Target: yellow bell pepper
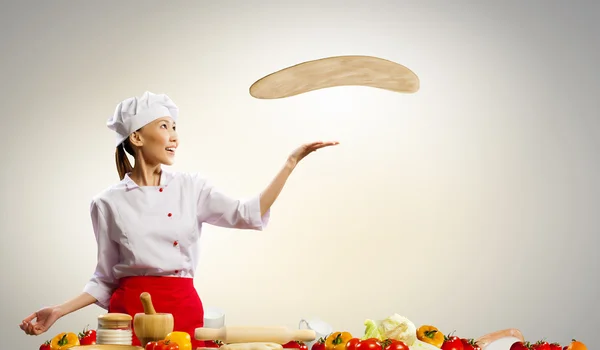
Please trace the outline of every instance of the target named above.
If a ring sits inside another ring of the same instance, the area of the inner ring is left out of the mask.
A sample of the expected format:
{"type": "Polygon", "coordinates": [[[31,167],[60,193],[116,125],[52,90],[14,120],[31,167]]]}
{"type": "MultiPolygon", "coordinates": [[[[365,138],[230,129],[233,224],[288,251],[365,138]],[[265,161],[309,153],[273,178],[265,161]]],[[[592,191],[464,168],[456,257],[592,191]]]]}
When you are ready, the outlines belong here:
{"type": "Polygon", "coordinates": [[[179,350],[192,350],[191,336],[186,332],[177,331],[167,334],[166,338],[164,339],[178,344],[179,348],[179,350]]]}
{"type": "Polygon", "coordinates": [[[79,346],[80,344],[77,334],[70,332],[64,332],[55,336],[51,341],[50,346],[51,350],[63,350],[68,349],[75,346],[79,346]]]}
{"type": "Polygon", "coordinates": [[[325,344],[325,350],[346,350],[346,345],[349,340],[352,339],[352,335],[348,332],[335,332],[326,337],[325,344]]]}
{"type": "Polygon", "coordinates": [[[426,343],[428,343],[440,349],[443,344],[445,339],[444,334],[440,331],[436,327],[428,325],[423,325],[417,329],[417,339],[426,343]]]}

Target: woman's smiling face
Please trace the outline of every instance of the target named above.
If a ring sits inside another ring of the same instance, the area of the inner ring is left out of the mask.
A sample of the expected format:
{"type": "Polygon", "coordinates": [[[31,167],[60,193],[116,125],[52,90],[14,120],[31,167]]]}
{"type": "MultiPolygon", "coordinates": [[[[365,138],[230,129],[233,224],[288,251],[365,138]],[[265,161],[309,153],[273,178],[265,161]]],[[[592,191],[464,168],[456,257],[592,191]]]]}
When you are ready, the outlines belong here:
{"type": "Polygon", "coordinates": [[[163,117],[153,121],[143,127],[131,136],[131,143],[138,148],[139,156],[143,158],[146,163],[155,165],[158,164],[172,165],[174,163],[175,151],[178,146],[178,139],[174,120],[170,117],[163,117]]]}

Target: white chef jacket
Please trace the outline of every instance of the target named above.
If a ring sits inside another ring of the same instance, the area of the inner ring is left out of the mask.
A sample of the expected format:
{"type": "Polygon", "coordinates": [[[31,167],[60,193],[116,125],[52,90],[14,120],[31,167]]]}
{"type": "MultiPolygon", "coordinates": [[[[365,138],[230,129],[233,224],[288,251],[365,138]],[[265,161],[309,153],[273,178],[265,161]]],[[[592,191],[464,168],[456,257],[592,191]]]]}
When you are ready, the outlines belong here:
{"type": "Polygon", "coordinates": [[[118,183],[106,189],[92,199],[90,207],[93,229],[98,245],[96,270],[84,288],[84,292],[88,293],[97,299],[96,305],[108,310],[111,295],[118,286],[118,279],[129,276],[176,276],[193,278],[198,264],[199,254],[198,242],[203,222],[229,228],[262,230],[267,226],[270,214],[270,210],[260,217],[260,194],[246,200],[231,198],[220,192],[199,175],[180,172],[173,172],[163,169],[159,186],[139,186],[127,175],[118,183]]]}

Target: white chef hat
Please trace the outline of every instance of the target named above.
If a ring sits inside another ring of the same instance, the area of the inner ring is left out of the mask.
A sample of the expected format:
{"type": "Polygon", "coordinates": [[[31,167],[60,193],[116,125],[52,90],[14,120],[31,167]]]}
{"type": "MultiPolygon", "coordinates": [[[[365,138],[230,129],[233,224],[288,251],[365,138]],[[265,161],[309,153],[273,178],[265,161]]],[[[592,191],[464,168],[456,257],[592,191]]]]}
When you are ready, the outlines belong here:
{"type": "Polygon", "coordinates": [[[117,105],[114,115],[108,120],[107,124],[108,128],[116,132],[116,146],[118,146],[130,136],[135,131],[149,123],[159,118],[169,116],[176,121],[179,113],[178,108],[168,96],[164,94],[155,94],[147,91],[140,97],[132,97],[124,100],[117,105]]]}

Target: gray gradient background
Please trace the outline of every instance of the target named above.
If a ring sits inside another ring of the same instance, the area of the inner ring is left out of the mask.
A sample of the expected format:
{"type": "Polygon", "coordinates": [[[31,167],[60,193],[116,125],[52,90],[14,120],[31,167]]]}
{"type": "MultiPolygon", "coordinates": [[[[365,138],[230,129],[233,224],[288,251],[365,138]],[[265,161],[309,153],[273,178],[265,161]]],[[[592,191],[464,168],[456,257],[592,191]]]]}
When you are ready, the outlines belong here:
{"type": "Polygon", "coordinates": [[[434,323],[444,331],[472,337],[508,327],[520,328],[529,340],[544,338],[565,343],[574,337],[595,345],[600,308],[597,303],[600,190],[599,51],[599,5],[563,1],[435,1],[304,1],[300,2],[218,1],[54,1],[42,3],[19,1],[4,5],[0,17],[2,41],[1,88],[4,144],[2,182],[2,339],[30,350],[59,332],[96,326],[96,317],[104,311],[93,305],[58,321],[48,334],[26,337],[17,326],[24,317],[42,306],[62,302],[80,293],[95,266],[96,248],[88,211],[90,198],[119,179],[114,164],[113,134],[104,126],[119,100],[149,91],[169,94],[181,108],[180,135],[182,143],[174,169],[201,172],[233,196],[248,196],[263,190],[296,145],[317,139],[338,139],[340,146],[311,155],[297,168],[273,210],[271,226],[263,234],[207,227],[202,240],[203,252],[196,283],[205,304],[225,308],[228,324],[280,324],[295,327],[301,317],[319,316],[338,328],[362,334],[364,318],[383,318],[397,311],[419,324],[434,323]],[[247,89],[257,79],[276,70],[308,60],[342,54],[374,55],[407,65],[421,77],[422,89],[415,96],[359,87],[333,88],[274,102],[251,99],[247,89]]]}

